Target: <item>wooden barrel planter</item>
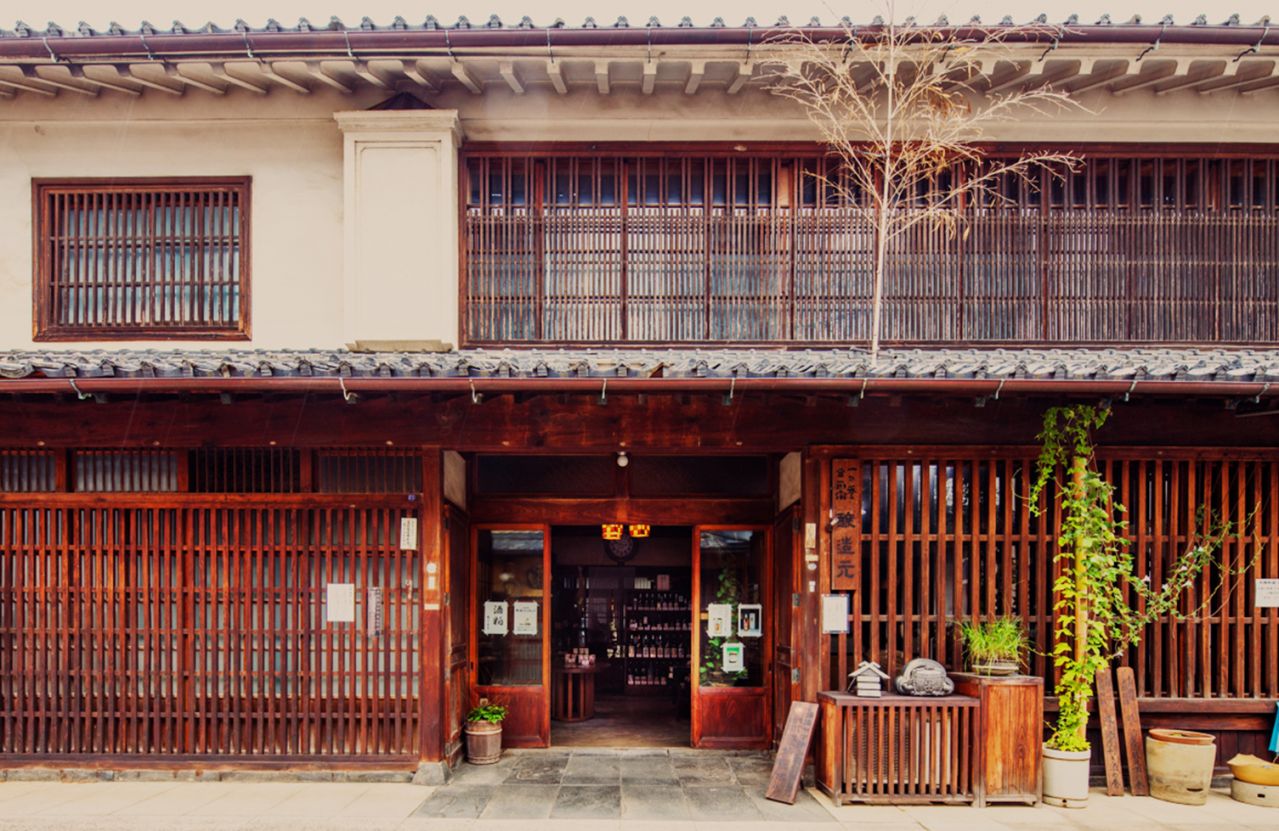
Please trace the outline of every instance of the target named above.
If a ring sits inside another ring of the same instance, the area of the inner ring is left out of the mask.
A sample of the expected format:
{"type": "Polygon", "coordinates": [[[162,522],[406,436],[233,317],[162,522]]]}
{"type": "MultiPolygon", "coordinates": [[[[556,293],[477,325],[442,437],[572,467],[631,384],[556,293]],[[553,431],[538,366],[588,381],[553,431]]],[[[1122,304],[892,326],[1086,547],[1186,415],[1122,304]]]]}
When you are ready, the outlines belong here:
{"type": "Polygon", "coordinates": [[[501,740],[502,728],[501,724],[484,721],[473,721],[467,723],[465,730],[466,738],[467,759],[472,764],[478,765],[495,763],[499,761],[501,754],[502,744],[501,740]]]}

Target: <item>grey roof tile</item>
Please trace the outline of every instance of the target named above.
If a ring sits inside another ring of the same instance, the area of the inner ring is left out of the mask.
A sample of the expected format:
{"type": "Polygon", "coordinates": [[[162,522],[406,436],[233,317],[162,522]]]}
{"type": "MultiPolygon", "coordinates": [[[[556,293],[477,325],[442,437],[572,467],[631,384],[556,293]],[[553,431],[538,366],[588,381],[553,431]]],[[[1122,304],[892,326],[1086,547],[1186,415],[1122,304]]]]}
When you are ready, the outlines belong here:
{"type": "Polygon", "coordinates": [[[343,350],[61,350],[0,352],[0,379],[39,377],[219,377],[363,376],[384,377],[621,377],[864,378],[1003,379],[1250,381],[1279,383],[1279,349],[1177,348],[1138,347],[1086,349],[1012,349],[925,348],[884,350],[874,364],[864,349],[546,349],[468,350],[443,353],[356,353],[343,350]]]}

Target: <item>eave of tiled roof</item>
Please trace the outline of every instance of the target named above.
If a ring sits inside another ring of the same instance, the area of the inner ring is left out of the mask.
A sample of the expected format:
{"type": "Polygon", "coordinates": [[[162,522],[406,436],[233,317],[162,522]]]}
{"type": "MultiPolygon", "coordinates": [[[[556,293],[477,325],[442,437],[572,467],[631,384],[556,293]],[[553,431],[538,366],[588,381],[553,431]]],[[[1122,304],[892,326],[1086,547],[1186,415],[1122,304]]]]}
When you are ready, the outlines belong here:
{"type": "MultiPolygon", "coordinates": [[[[272,19],[257,27],[239,19],[229,28],[210,23],[195,27],[176,20],[168,28],[144,22],[131,29],[114,22],[102,30],[83,22],[73,27],[50,22],[42,29],[19,20],[12,31],[0,29],[0,58],[81,58],[132,51],[142,38],[148,55],[201,54],[222,50],[251,51],[260,55],[295,50],[348,54],[351,50],[443,46],[517,46],[646,43],[651,45],[757,43],[773,34],[801,30],[815,37],[841,37],[847,29],[869,30],[882,25],[882,19],[789,21],[786,17],[762,24],[752,17],[733,25],[718,17],[701,24],[686,16],[674,25],[664,25],[656,16],[634,26],[626,17],[601,22],[589,17],[575,27],[559,20],[536,22],[528,15],[510,24],[495,15],[475,24],[466,17],[444,24],[431,15],[417,23],[398,16],[388,23],[378,23],[367,17],[352,26],[335,17],[326,23],[314,23],[304,18],[289,26],[272,19]]],[[[1082,22],[1074,15],[1057,22],[1042,14],[1030,21],[1017,21],[1008,16],[994,23],[976,19],[951,22],[944,16],[930,23],[908,19],[901,24],[925,31],[979,32],[1018,29],[1022,36],[1063,42],[1114,43],[1207,43],[1253,47],[1279,44],[1279,27],[1271,32],[1268,18],[1245,24],[1237,14],[1213,24],[1203,15],[1188,23],[1177,23],[1171,15],[1147,22],[1138,16],[1120,22],[1105,14],[1095,22],[1082,22]]]]}
{"type": "Polygon", "coordinates": [[[85,382],[135,379],[137,388],[200,388],[204,382],[275,382],[347,379],[370,388],[414,385],[421,389],[500,381],[519,386],[558,385],[607,380],[611,383],[644,382],[653,387],[703,381],[766,383],[776,386],[819,384],[825,389],[894,388],[963,390],[965,382],[1027,390],[1121,390],[1135,382],[1147,390],[1269,394],[1271,383],[1279,395],[1279,349],[1150,348],[1094,349],[887,349],[875,361],[862,349],[574,349],[468,350],[440,353],[355,353],[342,350],[165,350],[32,351],[0,353],[0,391],[21,391],[40,379],[59,387],[66,378],[85,382]]]}

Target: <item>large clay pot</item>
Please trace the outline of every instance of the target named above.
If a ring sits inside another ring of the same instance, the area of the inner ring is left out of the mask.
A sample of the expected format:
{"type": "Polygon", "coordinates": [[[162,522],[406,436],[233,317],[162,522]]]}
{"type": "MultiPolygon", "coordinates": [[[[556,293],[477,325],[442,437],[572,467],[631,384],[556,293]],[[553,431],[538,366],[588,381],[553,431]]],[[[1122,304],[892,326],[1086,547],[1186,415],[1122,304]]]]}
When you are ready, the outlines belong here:
{"type": "Polygon", "coordinates": [[[1151,796],[1174,803],[1192,805],[1202,805],[1206,803],[1211,784],[1216,754],[1213,735],[1175,730],[1176,736],[1162,736],[1152,729],[1146,738],[1146,757],[1151,796]]]}
{"type": "Polygon", "coordinates": [[[499,761],[501,754],[501,738],[502,728],[500,723],[494,723],[486,721],[474,721],[467,723],[465,730],[466,740],[467,760],[472,764],[480,765],[485,764],[493,764],[499,761]]]}
{"type": "Polygon", "coordinates": [[[1052,749],[1045,746],[1043,750],[1043,801],[1050,805],[1069,808],[1081,808],[1085,806],[1089,792],[1089,768],[1091,751],[1064,751],[1052,749]]]}

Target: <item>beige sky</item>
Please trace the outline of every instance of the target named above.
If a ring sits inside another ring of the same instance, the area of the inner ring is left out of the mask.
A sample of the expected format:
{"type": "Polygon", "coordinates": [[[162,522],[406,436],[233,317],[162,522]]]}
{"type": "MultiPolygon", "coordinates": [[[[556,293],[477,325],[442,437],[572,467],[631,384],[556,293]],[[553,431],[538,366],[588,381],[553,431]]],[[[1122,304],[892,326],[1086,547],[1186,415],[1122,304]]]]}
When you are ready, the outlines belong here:
{"type": "MultiPolygon", "coordinates": [[[[166,29],[175,18],[194,28],[210,20],[227,27],[239,17],[258,27],[270,16],[290,25],[302,15],[317,23],[336,15],[349,24],[357,24],[365,15],[380,23],[389,23],[397,14],[416,24],[432,13],[442,21],[454,21],[460,13],[479,24],[495,12],[511,25],[527,14],[541,25],[560,17],[575,26],[590,14],[602,23],[614,21],[619,14],[626,15],[632,25],[641,25],[654,14],[666,25],[675,25],[684,14],[706,24],[719,14],[732,26],[751,14],[764,24],[785,13],[795,24],[815,15],[832,19],[846,14],[856,20],[873,18],[882,4],[871,2],[826,3],[821,0],[579,0],[436,0],[427,4],[398,0],[98,0],[0,0],[0,27],[9,28],[18,18],[41,28],[50,19],[70,28],[83,20],[100,29],[113,20],[131,28],[144,19],[166,29]]],[[[1008,13],[1023,22],[1044,11],[1056,22],[1075,12],[1087,23],[1107,11],[1117,23],[1140,13],[1146,22],[1155,22],[1169,12],[1180,22],[1189,23],[1202,11],[1217,23],[1236,11],[1247,24],[1271,13],[1279,26],[1279,0],[1155,0],[1035,0],[1029,3],[1006,0],[898,0],[898,16],[912,14],[929,21],[944,12],[954,21],[979,13],[987,20],[996,20],[1008,13]]]]}

